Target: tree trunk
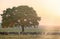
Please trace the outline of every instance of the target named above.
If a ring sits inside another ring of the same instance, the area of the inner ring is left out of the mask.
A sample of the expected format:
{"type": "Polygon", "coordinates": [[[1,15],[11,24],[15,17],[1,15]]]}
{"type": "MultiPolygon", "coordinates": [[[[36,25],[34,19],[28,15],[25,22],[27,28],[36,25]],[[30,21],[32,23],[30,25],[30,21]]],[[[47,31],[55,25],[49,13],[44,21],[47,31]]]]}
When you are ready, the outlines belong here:
{"type": "Polygon", "coordinates": [[[24,26],[21,26],[22,30],[23,33],[24,31],[24,26]]]}

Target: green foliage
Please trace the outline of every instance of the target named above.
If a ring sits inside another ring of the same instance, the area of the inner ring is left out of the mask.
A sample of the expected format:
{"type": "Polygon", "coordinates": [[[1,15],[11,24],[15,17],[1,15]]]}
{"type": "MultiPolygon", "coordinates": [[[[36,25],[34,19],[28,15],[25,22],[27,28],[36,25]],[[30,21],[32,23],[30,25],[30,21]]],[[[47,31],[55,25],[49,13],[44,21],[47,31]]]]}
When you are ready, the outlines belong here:
{"type": "Polygon", "coordinates": [[[37,26],[38,25],[41,18],[37,16],[36,12],[32,7],[24,6],[17,6],[19,7],[7,8],[7,9],[3,11],[2,18],[2,25],[3,29],[5,27],[13,27],[15,25],[16,26],[20,25],[18,26],[37,26]]]}

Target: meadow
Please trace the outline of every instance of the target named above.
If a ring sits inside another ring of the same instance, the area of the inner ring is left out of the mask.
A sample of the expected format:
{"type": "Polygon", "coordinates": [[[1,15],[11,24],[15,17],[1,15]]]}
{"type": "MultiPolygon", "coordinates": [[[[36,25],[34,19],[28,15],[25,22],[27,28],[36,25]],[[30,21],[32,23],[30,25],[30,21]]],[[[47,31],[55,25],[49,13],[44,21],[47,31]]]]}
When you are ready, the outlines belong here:
{"type": "Polygon", "coordinates": [[[60,35],[31,35],[27,34],[29,35],[0,35],[0,39],[60,39],[60,35]]]}
{"type": "MultiPolygon", "coordinates": [[[[41,29],[37,28],[39,29],[35,28],[29,28],[31,29],[27,28],[26,27],[25,32],[42,32],[44,34],[36,34],[38,35],[34,34],[35,35],[31,34],[25,34],[27,35],[23,34],[14,34],[2,35],[0,33],[0,39],[60,39],[60,35],[49,35],[46,33],[51,32],[60,32],[60,29],[59,31],[57,30],[47,30],[43,29],[39,28],[41,29]]],[[[0,32],[21,32],[21,27],[20,29],[16,28],[3,28],[5,29],[0,28],[0,32]]]]}

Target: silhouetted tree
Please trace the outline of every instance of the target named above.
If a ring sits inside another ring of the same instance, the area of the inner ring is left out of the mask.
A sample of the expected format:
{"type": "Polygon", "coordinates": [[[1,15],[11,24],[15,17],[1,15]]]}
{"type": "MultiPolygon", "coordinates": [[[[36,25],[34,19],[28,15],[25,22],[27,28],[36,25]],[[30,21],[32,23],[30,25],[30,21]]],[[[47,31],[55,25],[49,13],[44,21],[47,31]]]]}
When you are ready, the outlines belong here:
{"type": "Polygon", "coordinates": [[[23,33],[24,31],[24,27],[27,26],[38,26],[39,22],[41,19],[41,17],[38,17],[36,12],[32,7],[24,6],[17,6],[19,7],[14,7],[10,9],[10,8],[7,9],[3,11],[2,18],[2,27],[5,28],[9,27],[18,26],[18,25],[21,26],[22,30],[23,33]]]}

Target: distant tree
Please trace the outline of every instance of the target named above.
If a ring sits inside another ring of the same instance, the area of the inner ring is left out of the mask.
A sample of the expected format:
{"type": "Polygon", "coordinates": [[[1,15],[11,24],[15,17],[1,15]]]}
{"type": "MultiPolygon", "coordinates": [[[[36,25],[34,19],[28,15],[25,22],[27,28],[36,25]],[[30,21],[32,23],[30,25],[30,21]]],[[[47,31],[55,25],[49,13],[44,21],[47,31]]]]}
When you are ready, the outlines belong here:
{"type": "Polygon", "coordinates": [[[26,27],[31,26],[38,26],[39,24],[40,19],[41,21],[41,17],[38,17],[36,12],[32,7],[24,6],[17,6],[19,7],[14,7],[11,9],[9,8],[3,11],[2,18],[2,27],[5,28],[9,27],[18,26],[18,25],[21,26],[22,30],[23,33],[24,31],[24,27],[28,26],[26,27]]]}

